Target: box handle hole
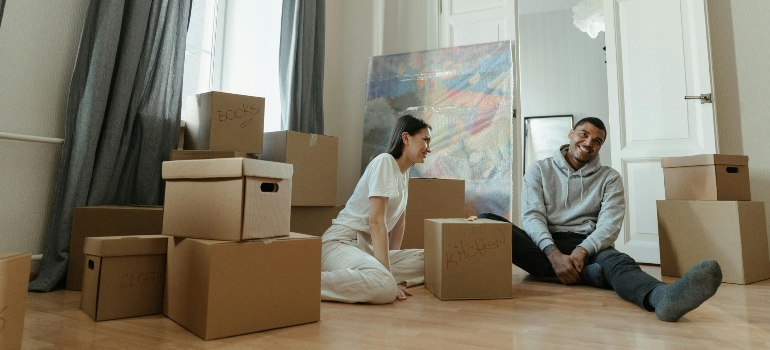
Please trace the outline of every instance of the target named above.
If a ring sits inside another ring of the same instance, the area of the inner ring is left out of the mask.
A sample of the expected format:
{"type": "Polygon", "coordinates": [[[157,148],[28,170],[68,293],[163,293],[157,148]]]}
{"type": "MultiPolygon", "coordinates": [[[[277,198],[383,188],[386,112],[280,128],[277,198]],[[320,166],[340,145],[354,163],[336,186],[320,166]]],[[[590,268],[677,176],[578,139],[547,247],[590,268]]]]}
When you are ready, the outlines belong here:
{"type": "Polygon", "coordinates": [[[274,183],[262,183],[260,186],[260,190],[263,192],[273,192],[273,193],[278,191],[278,184],[274,183]]]}
{"type": "Polygon", "coordinates": [[[726,169],[727,173],[738,173],[739,171],[740,170],[736,167],[727,167],[726,169]]]}
{"type": "Polygon", "coordinates": [[[94,268],[94,261],[90,259],[89,258],[88,264],[88,268],[91,270],[95,269],[94,268]]]}

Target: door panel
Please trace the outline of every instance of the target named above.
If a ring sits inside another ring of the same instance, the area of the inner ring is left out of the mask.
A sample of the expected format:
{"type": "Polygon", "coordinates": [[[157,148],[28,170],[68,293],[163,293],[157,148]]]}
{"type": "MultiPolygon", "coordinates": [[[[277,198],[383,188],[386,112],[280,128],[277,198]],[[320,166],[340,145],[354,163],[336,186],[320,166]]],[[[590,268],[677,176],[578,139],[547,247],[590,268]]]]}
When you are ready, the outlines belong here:
{"type": "Polygon", "coordinates": [[[441,47],[449,47],[507,40],[515,41],[515,25],[516,21],[514,0],[477,0],[473,1],[461,0],[441,0],[440,13],[440,37],[441,47]]]}
{"type": "Polygon", "coordinates": [[[659,158],[717,152],[713,109],[710,103],[703,104],[698,100],[685,100],[683,96],[711,93],[711,84],[704,0],[604,0],[606,32],[610,131],[608,137],[612,151],[613,165],[623,175],[626,188],[626,217],[616,245],[618,249],[627,253],[640,262],[659,263],[659,255],[655,201],[664,198],[663,174],[659,158]]]}

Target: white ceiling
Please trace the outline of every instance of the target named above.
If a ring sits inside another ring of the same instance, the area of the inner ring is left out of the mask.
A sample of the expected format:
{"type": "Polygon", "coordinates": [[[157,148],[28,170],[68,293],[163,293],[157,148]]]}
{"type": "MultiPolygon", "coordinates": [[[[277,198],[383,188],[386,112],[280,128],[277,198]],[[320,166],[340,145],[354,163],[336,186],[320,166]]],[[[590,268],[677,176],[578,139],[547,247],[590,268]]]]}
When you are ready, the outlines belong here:
{"type": "Polygon", "coordinates": [[[524,15],[528,14],[546,12],[569,9],[577,5],[582,0],[519,0],[518,3],[519,15],[524,15]]]}

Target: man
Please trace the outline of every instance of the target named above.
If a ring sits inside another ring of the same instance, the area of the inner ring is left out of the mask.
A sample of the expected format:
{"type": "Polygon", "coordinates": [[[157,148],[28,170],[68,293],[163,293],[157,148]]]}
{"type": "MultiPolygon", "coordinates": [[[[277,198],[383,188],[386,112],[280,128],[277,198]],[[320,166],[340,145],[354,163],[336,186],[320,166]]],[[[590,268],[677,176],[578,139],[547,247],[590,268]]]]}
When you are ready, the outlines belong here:
{"type": "MultiPolygon", "coordinates": [[[[598,154],[606,138],[606,130],[602,121],[596,118],[585,118],[577,122],[569,134],[570,144],[561,146],[550,158],[534,162],[526,171],[522,188],[522,220],[524,231],[513,225],[512,262],[535,277],[557,277],[565,285],[581,283],[596,287],[613,288],[620,297],[656,314],[663,321],[676,321],[714,295],[722,280],[721,268],[715,260],[706,260],[691,268],[683,278],[670,285],[664,283],[643,272],[631,257],[614,249],[612,245],[619,234],[625,210],[622,178],[618,172],[600,164],[598,154]]],[[[500,218],[492,214],[482,213],[479,217],[500,218]]]]}

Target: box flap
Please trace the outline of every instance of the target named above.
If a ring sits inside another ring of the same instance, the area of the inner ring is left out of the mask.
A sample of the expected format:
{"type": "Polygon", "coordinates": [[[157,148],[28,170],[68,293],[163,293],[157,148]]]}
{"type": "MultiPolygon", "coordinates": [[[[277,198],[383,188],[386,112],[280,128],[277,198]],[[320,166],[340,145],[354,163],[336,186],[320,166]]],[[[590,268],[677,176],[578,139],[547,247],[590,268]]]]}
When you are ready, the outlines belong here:
{"type": "Polygon", "coordinates": [[[86,209],[91,210],[159,210],[163,211],[163,206],[151,205],[132,205],[128,206],[106,205],[100,205],[98,206],[82,206],[74,207],[80,210],[86,209]]]}
{"type": "Polygon", "coordinates": [[[289,164],[273,162],[262,160],[242,158],[227,158],[225,159],[185,160],[163,162],[162,169],[162,175],[163,179],[193,179],[216,178],[230,178],[246,176],[250,176],[281,179],[291,179],[293,171],[293,166],[289,164]]]}
{"type": "Polygon", "coordinates": [[[661,158],[661,167],[664,168],[697,166],[712,165],[716,164],[723,165],[728,165],[743,166],[748,165],[748,156],[740,155],[707,154],[706,154],[680,157],[671,157],[661,158]]]}
{"type": "Polygon", "coordinates": [[[460,181],[466,181],[462,179],[450,178],[443,178],[425,177],[411,177],[410,180],[441,180],[460,181]]]}
{"type": "Polygon", "coordinates": [[[120,236],[98,237],[86,237],[83,250],[85,254],[104,257],[115,256],[149,255],[166,254],[168,241],[169,237],[160,235],[141,235],[137,236],[120,236]]]}
{"type": "Polygon", "coordinates": [[[31,253],[0,253],[0,260],[12,258],[19,256],[27,255],[31,255],[31,253]]]}
{"type": "Polygon", "coordinates": [[[317,239],[321,239],[320,237],[298,233],[290,232],[288,236],[254,239],[239,241],[229,241],[209,240],[205,239],[185,238],[188,239],[193,240],[201,244],[210,246],[228,244],[240,244],[247,243],[262,242],[268,244],[274,241],[299,240],[308,239],[308,240],[317,239]]]}

